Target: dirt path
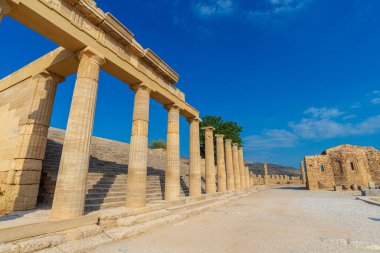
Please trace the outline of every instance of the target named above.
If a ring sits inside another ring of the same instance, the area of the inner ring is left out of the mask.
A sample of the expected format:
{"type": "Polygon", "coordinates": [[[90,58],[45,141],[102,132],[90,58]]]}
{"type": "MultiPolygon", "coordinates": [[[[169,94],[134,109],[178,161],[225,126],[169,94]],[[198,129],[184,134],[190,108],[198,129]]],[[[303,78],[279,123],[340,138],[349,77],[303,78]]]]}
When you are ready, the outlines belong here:
{"type": "Polygon", "coordinates": [[[137,237],[103,246],[92,252],[123,253],[180,253],[185,252],[204,253],[230,253],[234,252],[243,253],[259,253],[338,252],[380,252],[380,207],[370,205],[355,199],[355,196],[333,192],[310,192],[294,187],[267,190],[233,202],[223,207],[212,210],[198,216],[192,217],[184,222],[159,228],[137,237]]]}

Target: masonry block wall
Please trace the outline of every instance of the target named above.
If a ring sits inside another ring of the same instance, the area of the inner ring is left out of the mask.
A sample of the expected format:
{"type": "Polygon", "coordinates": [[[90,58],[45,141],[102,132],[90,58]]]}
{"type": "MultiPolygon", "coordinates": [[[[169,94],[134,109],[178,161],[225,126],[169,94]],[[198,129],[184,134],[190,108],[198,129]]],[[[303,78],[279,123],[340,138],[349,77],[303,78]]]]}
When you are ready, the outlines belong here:
{"type": "MultiPolygon", "coordinates": [[[[267,179],[268,185],[288,185],[286,184],[295,185],[301,185],[302,183],[302,181],[300,177],[295,177],[284,175],[268,175],[268,177],[267,179]]],[[[252,174],[249,176],[253,177],[253,181],[254,185],[264,185],[264,176],[262,175],[252,175],[252,174]]]]}
{"type": "Polygon", "coordinates": [[[12,200],[10,208],[14,210],[22,210],[34,208],[37,200],[41,171],[47,140],[47,136],[56,89],[56,85],[62,80],[51,73],[46,72],[26,79],[8,87],[0,87],[0,191],[12,200]]]}
{"type": "Polygon", "coordinates": [[[308,189],[311,190],[326,189],[330,190],[337,186],[341,185],[348,189],[354,184],[360,185],[366,187],[370,181],[380,185],[380,152],[372,147],[363,147],[348,145],[342,145],[324,151],[321,155],[311,156],[306,156],[305,159],[308,189]]]}

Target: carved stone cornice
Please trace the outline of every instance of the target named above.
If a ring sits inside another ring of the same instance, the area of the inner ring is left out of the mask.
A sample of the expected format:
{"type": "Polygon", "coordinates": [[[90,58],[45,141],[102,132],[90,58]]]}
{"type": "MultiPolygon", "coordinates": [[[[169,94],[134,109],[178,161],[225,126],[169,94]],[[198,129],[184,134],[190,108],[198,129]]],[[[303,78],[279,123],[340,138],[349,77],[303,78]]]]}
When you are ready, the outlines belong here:
{"type": "Polygon", "coordinates": [[[107,35],[135,54],[136,58],[146,62],[156,73],[160,75],[171,84],[178,82],[180,76],[150,49],[144,49],[134,38],[134,34],[130,31],[110,13],[104,13],[96,4],[94,0],[38,0],[46,3],[51,1],[56,2],[66,2],[75,8],[87,18],[91,23],[99,28],[104,32],[105,36],[107,35]]]}

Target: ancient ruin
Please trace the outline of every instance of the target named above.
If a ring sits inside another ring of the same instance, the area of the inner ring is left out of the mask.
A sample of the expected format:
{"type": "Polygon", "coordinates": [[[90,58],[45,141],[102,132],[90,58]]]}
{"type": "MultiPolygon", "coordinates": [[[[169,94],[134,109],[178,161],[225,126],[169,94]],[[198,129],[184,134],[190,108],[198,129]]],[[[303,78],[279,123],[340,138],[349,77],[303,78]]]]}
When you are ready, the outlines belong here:
{"type": "MultiPolygon", "coordinates": [[[[337,186],[341,186],[345,189],[349,189],[354,185],[365,187],[368,187],[370,183],[380,184],[380,152],[372,147],[364,147],[349,145],[341,145],[336,147],[328,149],[319,155],[309,156],[305,156],[305,162],[307,182],[307,186],[309,190],[317,190],[322,189],[333,190],[337,186]]],[[[301,167],[303,166],[301,162],[301,167]]]]}

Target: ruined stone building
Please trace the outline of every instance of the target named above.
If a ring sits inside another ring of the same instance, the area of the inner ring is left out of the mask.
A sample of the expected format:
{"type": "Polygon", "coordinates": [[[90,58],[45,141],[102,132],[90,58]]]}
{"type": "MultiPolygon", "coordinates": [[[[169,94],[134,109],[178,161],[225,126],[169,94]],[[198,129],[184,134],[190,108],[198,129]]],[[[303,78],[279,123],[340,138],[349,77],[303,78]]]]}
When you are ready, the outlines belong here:
{"type": "Polygon", "coordinates": [[[352,185],[364,186],[368,186],[368,183],[372,181],[376,184],[380,184],[380,152],[372,147],[364,147],[349,145],[341,145],[324,151],[321,155],[306,156],[305,159],[307,182],[307,186],[309,190],[327,189],[330,190],[334,189],[334,186],[342,186],[347,189],[352,185]]]}

